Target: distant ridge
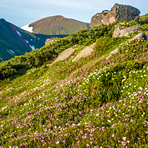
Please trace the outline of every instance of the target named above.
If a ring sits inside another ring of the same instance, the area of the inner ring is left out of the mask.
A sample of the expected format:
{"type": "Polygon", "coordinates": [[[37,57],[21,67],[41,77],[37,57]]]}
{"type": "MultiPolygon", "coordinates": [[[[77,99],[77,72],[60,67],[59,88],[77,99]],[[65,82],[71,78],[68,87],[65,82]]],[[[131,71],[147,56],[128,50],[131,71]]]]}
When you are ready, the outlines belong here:
{"type": "MultiPolygon", "coordinates": [[[[51,37],[53,36],[41,35],[35,35],[16,26],[8,22],[4,19],[0,19],[0,62],[11,59],[12,58],[16,56],[23,55],[26,53],[24,52],[29,52],[33,50],[34,49],[39,48],[43,46],[44,46],[45,42],[46,39],[51,37]]],[[[60,37],[62,37],[61,35],[60,37]]]]}
{"type": "MultiPolygon", "coordinates": [[[[56,16],[55,16],[44,18],[28,25],[28,29],[33,28],[33,33],[37,34],[52,35],[69,35],[76,32],[80,30],[82,30],[86,28],[90,28],[89,23],[86,23],[78,21],[73,19],[69,19],[64,17],[60,15],[56,16]]],[[[21,27],[22,28],[25,26],[21,27]]]]}

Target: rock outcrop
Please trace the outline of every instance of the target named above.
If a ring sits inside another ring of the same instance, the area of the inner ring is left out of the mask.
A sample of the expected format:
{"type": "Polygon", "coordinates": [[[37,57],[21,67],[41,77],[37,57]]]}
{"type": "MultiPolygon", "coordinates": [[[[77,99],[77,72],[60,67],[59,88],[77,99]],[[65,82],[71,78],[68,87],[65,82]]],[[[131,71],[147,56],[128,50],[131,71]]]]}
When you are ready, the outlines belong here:
{"type": "Polygon", "coordinates": [[[74,59],[73,62],[75,62],[82,58],[87,57],[85,56],[91,55],[91,54],[94,49],[94,47],[95,43],[91,44],[90,46],[88,46],[81,51],[74,59]]]}
{"type": "Polygon", "coordinates": [[[138,25],[129,27],[119,26],[121,25],[117,26],[116,25],[113,35],[113,37],[119,37],[126,36],[130,33],[140,30],[140,26],[138,25]]]}
{"type": "Polygon", "coordinates": [[[64,50],[52,64],[57,62],[63,60],[69,59],[75,52],[76,51],[72,48],[67,48],[69,49],[64,50]]]}
{"type": "Polygon", "coordinates": [[[139,17],[140,11],[138,9],[128,5],[124,5],[116,4],[111,8],[111,11],[105,10],[101,12],[103,13],[98,13],[92,17],[90,25],[90,27],[97,26],[102,25],[100,24],[104,24],[109,25],[107,24],[112,23],[116,21],[125,21],[123,20],[130,21],[132,20],[139,21],[139,17]]]}
{"type": "MultiPolygon", "coordinates": [[[[140,33],[133,38],[128,40],[129,43],[130,42],[136,39],[141,38],[145,40],[146,42],[147,38],[145,34],[141,32],[142,33],[140,33]]],[[[118,53],[119,51],[119,47],[117,48],[110,53],[110,55],[105,59],[107,60],[113,56],[113,55],[118,53]]],[[[125,42],[126,44],[127,42],[127,41],[125,42]]],[[[120,44],[123,45],[123,44],[124,43],[120,44]]]]}
{"type": "Polygon", "coordinates": [[[128,41],[132,41],[136,39],[141,38],[145,40],[143,41],[147,41],[147,36],[142,32],[140,33],[133,38],[128,41]]]}
{"type": "Polygon", "coordinates": [[[53,37],[49,39],[46,39],[45,44],[46,45],[52,43],[54,40],[55,42],[57,38],[55,37],[53,37]]]}

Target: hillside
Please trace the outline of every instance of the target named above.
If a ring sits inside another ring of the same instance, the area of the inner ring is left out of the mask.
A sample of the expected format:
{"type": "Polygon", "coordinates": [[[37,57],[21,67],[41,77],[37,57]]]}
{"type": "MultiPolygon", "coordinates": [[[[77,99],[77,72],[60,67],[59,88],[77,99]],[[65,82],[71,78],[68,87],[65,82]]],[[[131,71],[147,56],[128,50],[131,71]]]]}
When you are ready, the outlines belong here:
{"type": "Polygon", "coordinates": [[[48,17],[37,21],[28,25],[31,29],[32,27],[33,33],[37,34],[52,35],[69,35],[78,31],[86,28],[90,28],[88,23],[84,23],[73,19],[69,19],[59,15],[59,16],[48,17]]]}
{"type": "Polygon", "coordinates": [[[139,21],[141,24],[147,24],[148,22],[148,13],[142,16],[140,16],[139,21]]]}
{"type": "MultiPolygon", "coordinates": [[[[107,25],[103,25],[89,29],[82,30],[69,36],[54,42],[39,49],[33,51],[23,56],[16,57],[13,59],[0,63],[0,146],[7,147],[26,147],[71,148],[84,148],[88,147],[97,148],[118,148],[122,147],[137,148],[143,148],[148,147],[148,59],[148,42],[141,39],[137,39],[130,42],[129,40],[139,33],[138,31],[130,34],[126,37],[112,37],[113,32],[116,25],[127,25],[127,22],[117,22],[107,25]],[[69,59],[51,64],[60,53],[69,47],[73,47],[75,54],[69,59]],[[73,59],[86,47],[95,42],[95,48],[91,55],[74,62],[73,59]],[[110,53],[119,46],[119,52],[106,60],[110,53]]],[[[143,32],[148,37],[148,30],[143,28],[143,32]]],[[[134,25],[134,22],[129,22],[128,25],[134,25]]]]}
{"type": "MultiPolygon", "coordinates": [[[[0,54],[0,62],[3,61],[11,59],[11,58],[16,56],[23,55],[26,53],[24,52],[28,52],[32,51],[32,49],[40,48],[45,45],[45,41],[48,37],[49,38],[53,36],[45,35],[35,35],[24,30],[23,30],[16,26],[10,23],[3,19],[0,19],[0,54]]],[[[58,37],[66,37],[64,36],[55,36],[58,37]]]]}

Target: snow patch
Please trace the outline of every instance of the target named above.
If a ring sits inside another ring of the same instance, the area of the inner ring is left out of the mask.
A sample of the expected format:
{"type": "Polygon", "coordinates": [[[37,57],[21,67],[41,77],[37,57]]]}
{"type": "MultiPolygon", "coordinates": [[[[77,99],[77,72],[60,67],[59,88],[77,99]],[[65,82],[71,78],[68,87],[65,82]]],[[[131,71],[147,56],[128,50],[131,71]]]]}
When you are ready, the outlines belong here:
{"type": "Polygon", "coordinates": [[[34,45],[29,45],[32,50],[36,50],[35,49],[34,45]]]}
{"type": "Polygon", "coordinates": [[[29,24],[21,27],[20,28],[22,29],[32,33],[33,31],[33,27],[29,27],[29,24]]]}
{"type": "Polygon", "coordinates": [[[25,40],[26,43],[29,43],[29,41],[25,40]]]}
{"type": "Polygon", "coordinates": [[[20,32],[18,31],[16,31],[19,36],[21,36],[20,32]]]}
{"type": "Polygon", "coordinates": [[[15,53],[13,50],[9,49],[10,52],[15,53]]]}

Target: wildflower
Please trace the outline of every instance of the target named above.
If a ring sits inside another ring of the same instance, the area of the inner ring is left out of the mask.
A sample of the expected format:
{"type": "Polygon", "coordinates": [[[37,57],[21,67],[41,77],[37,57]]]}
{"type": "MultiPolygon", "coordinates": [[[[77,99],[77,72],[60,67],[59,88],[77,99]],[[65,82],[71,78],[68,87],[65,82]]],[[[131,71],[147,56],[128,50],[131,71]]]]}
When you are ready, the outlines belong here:
{"type": "Polygon", "coordinates": [[[56,144],[59,144],[59,141],[57,141],[56,144]]]}
{"type": "Polygon", "coordinates": [[[86,143],[86,147],[89,147],[91,145],[87,144],[86,143]]]}
{"type": "Polygon", "coordinates": [[[126,141],[126,137],[121,138],[125,141],[126,141]]]}
{"type": "Polygon", "coordinates": [[[112,137],[115,137],[115,134],[113,134],[112,137]]]}

